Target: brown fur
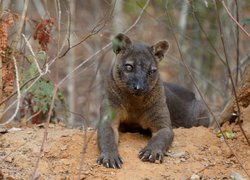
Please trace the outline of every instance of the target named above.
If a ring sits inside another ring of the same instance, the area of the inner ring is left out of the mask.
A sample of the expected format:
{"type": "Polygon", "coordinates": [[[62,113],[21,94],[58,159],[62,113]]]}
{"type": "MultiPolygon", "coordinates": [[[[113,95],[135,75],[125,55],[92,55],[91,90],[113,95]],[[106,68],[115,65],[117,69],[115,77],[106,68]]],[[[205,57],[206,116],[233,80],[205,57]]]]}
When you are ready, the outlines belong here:
{"type": "Polygon", "coordinates": [[[134,44],[128,37],[123,34],[118,34],[113,41],[113,50],[116,54],[116,60],[112,68],[110,75],[107,79],[106,88],[107,97],[104,104],[104,118],[100,123],[98,127],[98,142],[101,153],[97,160],[98,164],[103,164],[105,167],[120,168],[122,163],[121,157],[119,155],[117,147],[119,136],[118,129],[131,129],[135,130],[144,129],[148,130],[152,136],[148,143],[139,153],[139,158],[145,161],[153,162],[158,161],[162,162],[165,150],[167,150],[171,144],[174,136],[171,123],[176,127],[182,126],[186,127],[190,127],[194,125],[207,125],[197,122],[196,118],[202,114],[207,115],[207,111],[202,107],[200,111],[196,106],[202,104],[195,99],[195,97],[193,93],[181,87],[170,84],[165,84],[161,81],[157,66],[164,56],[169,47],[168,42],[164,40],[159,42],[152,46],[149,46],[142,43],[134,44]],[[197,112],[189,107],[196,107],[197,112]]]}

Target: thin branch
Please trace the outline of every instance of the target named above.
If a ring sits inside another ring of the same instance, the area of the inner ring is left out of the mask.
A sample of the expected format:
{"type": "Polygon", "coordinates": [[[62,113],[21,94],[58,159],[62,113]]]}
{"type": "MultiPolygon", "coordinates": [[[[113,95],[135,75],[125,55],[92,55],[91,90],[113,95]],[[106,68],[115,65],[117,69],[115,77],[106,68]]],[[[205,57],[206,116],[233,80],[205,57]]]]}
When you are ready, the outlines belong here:
{"type": "Polygon", "coordinates": [[[31,120],[33,119],[31,118],[33,118],[38,115],[38,114],[42,112],[40,109],[39,111],[38,111],[34,114],[30,116],[26,121],[25,119],[25,123],[26,123],[31,120]]]}
{"type": "MultiPolygon", "coordinates": [[[[82,179],[80,177],[83,166],[84,161],[87,148],[90,141],[93,137],[95,133],[96,129],[91,134],[89,138],[87,140],[87,131],[86,127],[87,127],[85,120],[84,123],[85,121],[84,130],[84,142],[82,146],[81,158],[80,160],[78,174],[78,180],[82,179]]],[[[98,67],[96,69],[95,74],[92,79],[90,83],[90,87],[88,88],[89,90],[93,88],[94,84],[94,82],[96,78],[99,68],[101,65],[101,63],[98,63],[98,67]]],[[[102,63],[105,61],[101,61],[102,63]]],[[[105,55],[106,54],[102,55],[105,56],[105,55]]]]}
{"type": "Polygon", "coordinates": [[[67,109],[65,110],[72,114],[74,114],[74,115],[79,117],[83,122],[84,126],[88,127],[87,126],[87,123],[86,122],[88,121],[86,117],[79,113],[74,112],[69,109],[67,109]]]}
{"type": "Polygon", "coordinates": [[[93,138],[96,131],[96,129],[91,133],[89,138],[87,140],[87,131],[85,128],[84,139],[84,143],[83,143],[81,155],[82,155],[80,160],[78,174],[78,180],[82,179],[80,177],[80,176],[82,168],[82,167],[84,160],[84,159],[88,145],[92,138],[93,138]]]}
{"type": "MultiPolygon", "coordinates": [[[[23,91],[26,92],[42,77],[42,75],[39,75],[37,76],[36,77],[34,81],[33,81],[31,85],[27,87],[28,88],[23,91]]],[[[4,114],[19,100],[17,99],[14,101],[13,102],[3,113],[4,114]]],[[[4,123],[2,124],[0,124],[0,126],[5,125],[7,124],[4,123]]],[[[17,94],[18,92],[19,91],[21,90],[17,90],[17,94]]],[[[8,120],[8,122],[12,122],[10,121],[8,120]]]]}
{"type": "MultiPolygon", "coordinates": [[[[68,74],[60,81],[59,80],[58,86],[62,85],[62,83],[71,76],[71,74],[78,70],[78,69],[87,63],[91,60],[96,56],[105,50],[111,47],[111,42],[105,45],[100,49],[90,56],[76,67],[75,67],[73,71],[68,74]]],[[[133,29],[137,24],[140,20],[142,16],[150,1],[151,0],[147,0],[146,4],[145,5],[141,11],[139,15],[135,21],[128,29],[123,32],[124,33],[126,34],[127,33],[133,29]]]]}
{"type": "MultiPolygon", "coordinates": [[[[32,78],[23,83],[20,87],[20,91],[21,90],[30,82],[36,79],[39,75],[38,73],[37,75],[36,75],[32,78]]],[[[17,90],[14,92],[6,98],[0,102],[0,106],[3,104],[16,94],[17,94],[17,90]]]]}
{"type": "Polygon", "coordinates": [[[126,30],[124,32],[125,34],[132,30],[138,23],[140,20],[148,5],[150,1],[151,0],[147,0],[147,1],[141,11],[135,22],[126,30]]]}
{"type": "Polygon", "coordinates": [[[223,51],[224,53],[227,66],[226,65],[227,69],[232,86],[237,108],[237,112],[238,122],[240,129],[245,138],[248,143],[249,147],[250,146],[250,142],[247,137],[244,130],[243,129],[241,123],[240,116],[241,118],[241,113],[240,109],[239,102],[237,94],[235,85],[233,79],[231,71],[229,64],[228,54],[227,53],[225,45],[224,36],[222,28],[222,25],[219,14],[217,7],[217,3],[216,1],[214,2],[217,18],[218,24],[219,26],[220,36],[223,48],[223,51]]]}
{"type": "Polygon", "coordinates": [[[17,44],[19,41],[20,37],[25,21],[27,11],[29,2],[29,0],[25,0],[24,2],[24,6],[21,17],[20,25],[18,29],[17,30],[15,38],[12,45],[13,47],[12,55],[13,54],[14,54],[16,50],[17,46],[17,44]]]}
{"type": "Polygon", "coordinates": [[[19,81],[19,73],[18,71],[16,58],[13,56],[13,58],[15,69],[16,78],[17,94],[17,102],[15,111],[11,118],[10,118],[5,122],[1,124],[0,125],[5,125],[11,122],[16,116],[19,110],[19,109],[21,98],[20,86],[19,81]]]}
{"type": "MultiPolygon", "coordinates": [[[[235,83],[237,87],[238,82],[239,72],[239,53],[240,55],[239,48],[239,26],[236,25],[236,76],[235,83]]],[[[238,23],[239,21],[239,17],[238,4],[238,0],[233,0],[235,1],[236,9],[236,19],[238,23]]]]}
{"type": "MultiPolygon", "coordinates": [[[[197,76],[194,76],[198,78],[202,81],[206,81],[206,83],[207,83],[213,88],[214,88],[215,91],[218,92],[219,95],[221,96],[225,96],[225,92],[223,91],[219,88],[210,80],[205,77],[199,72],[198,71],[198,70],[192,67],[190,67],[190,68],[192,72],[193,73],[197,76]]],[[[176,64],[183,66],[185,65],[181,62],[180,61],[178,58],[169,54],[166,56],[168,57],[174,61],[173,63],[176,64]]]]}
{"type": "Polygon", "coordinates": [[[28,47],[34,59],[36,65],[39,73],[42,74],[42,71],[40,67],[36,58],[36,56],[31,46],[31,45],[23,33],[22,35],[23,37],[26,43],[26,44],[28,47]]]}
{"type": "MultiPolygon", "coordinates": [[[[24,88],[28,83],[32,82],[32,84],[28,86],[25,90],[26,93],[41,77],[49,72],[49,68],[59,59],[63,57],[59,57],[59,55],[62,51],[67,41],[67,38],[69,34],[69,32],[67,29],[67,34],[65,35],[65,39],[61,47],[59,52],[58,52],[56,57],[52,59],[49,63],[46,64],[46,71],[41,74],[42,73],[38,73],[33,77],[29,80],[26,81],[21,87],[21,89],[25,89],[24,88]]],[[[15,91],[9,96],[0,102],[0,106],[1,105],[7,101],[17,93],[17,91],[15,91]]],[[[7,107],[3,113],[4,114],[15,104],[17,100],[16,100],[8,107],[7,107]]],[[[70,28],[70,18],[68,15],[68,28],[70,28]]],[[[90,37],[84,38],[86,40],[92,36],[88,36],[90,37]]],[[[95,27],[94,27],[92,31],[94,31],[95,27]]],[[[66,12],[69,12],[67,9],[66,12]]],[[[25,19],[24,17],[23,19],[25,19]]],[[[13,50],[12,52],[14,52],[13,50]]]]}
{"type": "Polygon", "coordinates": [[[226,5],[224,0],[220,0],[227,13],[229,16],[237,25],[248,37],[249,38],[250,38],[250,34],[242,27],[238,21],[234,18],[226,5]]]}
{"type": "MultiPolygon", "coordinates": [[[[20,104],[21,96],[20,90],[19,77],[18,71],[17,64],[16,60],[14,56],[16,51],[17,45],[19,41],[20,37],[25,21],[27,11],[29,2],[29,0],[25,0],[24,2],[24,6],[21,17],[19,29],[18,27],[15,38],[12,45],[13,47],[13,49],[11,53],[10,57],[12,57],[14,62],[16,73],[17,92],[17,100],[15,102],[17,101],[17,106],[15,112],[10,119],[9,119],[5,122],[1,124],[0,125],[5,125],[11,122],[15,117],[18,112],[20,104]]],[[[13,102],[12,104],[14,105],[13,102]]]]}
{"type": "MultiPolygon", "coordinates": [[[[202,172],[212,166],[213,166],[213,164],[209,164],[203,167],[203,168],[196,172],[194,173],[197,174],[198,174],[202,172]]],[[[190,180],[192,176],[188,176],[190,177],[186,178],[186,180],[190,180]]]]}
{"type": "MultiPolygon", "coordinates": [[[[222,130],[219,123],[216,118],[214,114],[211,109],[206,102],[202,94],[195,81],[193,77],[190,69],[183,57],[182,52],[179,45],[177,38],[173,30],[173,24],[170,16],[167,10],[167,6],[166,8],[166,12],[169,18],[170,22],[170,29],[173,35],[175,41],[177,45],[178,50],[181,58],[181,60],[185,66],[186,70],[188,71],[188,75],[189,75],[197,91],[202,99],[202,100],[207,108],[209,112],[212,116],[214,121],[216,122],[218,129],[219,127],[220,132],[222,132],[222,130]]],[[[235,154],[233,150],[227,141],[227,140],[223,133],[222,134],[222,138],[223,136],[224,141],[232,153],[233,153],[237,160],[240,165],[247,175],[249,176],[246,170],[236,154],[235,154]]]]}
{"type": "Polygon", "coordinates": [[[31,178],[31,180],[35,180],[37,176],[37,171],[38,167],[42,154],[44,150],[45,143],[47,139],[48,133],[48,129],[50,120],[52,115],[54,104],[55,101],[58,88],[58,87],[56,84],[53,91],[53,95],[50,107],[48,114],[47,120],[45,126],[44,134],[43,138],[42,143],[38,157],[36,162],[35,165],[31,178]]]}
{"type": "MultiPolygon", "coordinates": [[[[60,34],[61,30],[61,11],[62,13],[61,9],[61,5],[60,0],[56,0],[55,2],[56,6],[57,16],[58,22],[57,26],[58,30],[59,34],[58,32],[57,47],[57,57],[59,57],[60,51],[60,47],[61,33],[60,34]]],[[[59,74],[58,70],[58,66],[56,65],[56,61],[55,64],[55,73],[56,75],[55,80],[57,83],[59,74]]]]}
{"type": "MultiPolygon", "coordinates": [[[[87,141],[87,132],[85,129],[84,140],[84,141],[81,154],[82,154],[79,166],[78,176],[78,180],[80,180],[80,178],[82,167],[84,160],[84,159],[86,152],[87,147],[90,141],[94,135],[96,130],[95,131],[94,130],[87,141]]],[[[108,43],[108,44],[104,46],[99,50],[91,56],[88,58],[82,63],[73,70],[73,71],[60,81],[58,85],[62,84],[71,74],[73,72],[80,68],[81,66],[85,64],[98,54],[111,46],[111,43],[108,43]]],[[[143,13],[148,5],[150,1],[151,0],[148,0],[143,8],[135,22],[126,30],[125,29],[124,33],[128,33],[130,30],[134,28],[141,18],[143,13]]],[[[100,123],[100,120],[99,121],[100,123]]]]}
{"type": "MultiPolygon", "coordinates": [[[[65,56],[70,50],[76,47],[81,44],[94,35],[99,33],[106,25],[106,24],[110,19],[110,18],[113,13],[114,7],[113,7],[110,13],[105,15],[103,19],[100,20],[94,27],[89,34],[88,34],[78,42],[75,44],[71,46],[70,44],[71,26],[71,15],[69,16],[70,18],[69,35],[68,38],[68,49],[58,58],[61,58],[65,56]],[[104,22],[102,22],[103,20],[104,19],[104,22]],[[107,17],[109,18],[106,18],[107,17]]],[[[70,14],[70,11],[69,12],[70,14]]]]}
{"type": "MultiPolygon", "coordinates": [[[[59,31],[58,35],[57,48],[57,53],[61,52],[60,51],[60,45],[59,47],[61,34],[60,31],[61,33],[61,7],[60,0],[56,0],[56,5],[57,3],[56,7],[58,7],[58,9],[56,8],[57,9],[58,21],[58,33],[59,31]]],[[[59,57],[59,54],[56,55],[59,57]]]]}
{"type": "MultiPolygon", "coordinates": [[[[214,46],[212,42],[208,36],[204,29],[205,28],[201,28],[204,30],[203,32],[206,37],[207,41],[208,39],[209,44],[213,50],[212,52],[210,49],[207,49],[208,52],[214,55],[217,55],[224,65],[225,63],[223,59],[218,52],[214,46]]],[[[184,38],[189,40],[193,42],[191,43],[195,46],[195,48],[203,49],[202,50],[204,49],[199,45],[201,44],[198,44],[194,41],[193,40],[193,38],[188,36],[187,34],[185,34],[181,36],[184,36],[184,38]]],[[[163,22],[154,17],[155,16],[149,13],[149,12],[145,10],[145,14],[146,14],[150,17],[155,21],[161,24],[166,22],[163,22]]],[[[180,34],[180,32],[179,34],[178,29],[176,29],[176,32],[179,36],[180,34]]],[[[137,3],[140,8],[142,9],[143,7],[138,3],[137,3]]],[[[166,27],[170,29],[169,25],[167,24],[166,23],[166,27]]],[[[189,3],[192,3],[192,1],[189,1],[189,3]]],[[[198,20],[200,21],[199,18],[198,20]]]]}
{"type": "MultiPolygon", "coordinates": [[[[71,19],[70,12],[66,6],[65,5],[67,16],[67,31],[61,47],[59,51],[57,53],[55,57],[53,58],[52,59],[48,64],[49,67],[53,65],[54,64],[56,60],[60,59],[60,55],[64,48],[64,47],[69,40],[70,34],[71,23],[71,19]]],[[[60,35],[60,32],[59,33],[60,35]]]]}
{"type": "MultiPolygon", "coordinates": [[[[63,78],[56,86],[54,89],[54,92],[50,109],[48,117],[45,128],[44,136],[42,144],[38,158],[36,162],[34,170],[32,174],[32,180],[35,179],[37,170],[40,160],[41,155],[43,152],[44,146],[47,136],[48,132],[48,128],[50,117],[52,113],[53,105],[55,100],[57,89],[71,74],[89,61],[95,56],[97,55],[105,49],[112,45],[109,43],[106,45],[98,51],[88,58],[82,63],[78,66],[70,73],[63,78]]],[[[143,9],[138,17],[132,26],[131,26],[124,32],[126,33],[130,31],[139,21],[150,0],[148,0],[146,4],[145,5],[144,9],[143,9]]],[[[84,145],[87,145],[88,143],[87,141],[87,144],[84,145]]],[[[84,150],[86,148],[82,149],[84,150]]],[[[91,139],[90,137],[89,140],[91,139]]],[[[87,146],[83,146],[85,147],[87,146]]],[[[84,152],[86,151],[82,151],[84,152]]]]}
{"type": "MultiPolygon", "coordinates": [[[[70,77],[70,75],[81,67],[86,64],[92,59],[103,51],[107,49],[111,46],[111,43],[108,43],[99,50],[90,56],[84,61],[76,67],[73,71],[68,74],[60,81],[59,80],[58,87],[69,77],[70,77]]],[[[58,56],[54,58],[50,63],[46,64],[46,73],[40,74],[38,74],[28,82],[33,81],[31,85],[29,85],[25,91],[26,92],[44,75],[49,72],[49,68],[57,59],[61,59],[58,56]]],[[[143,14],[150,1],[151,0],[147,0],[146,4],[145,5],[138,16],[134,23],[126,30],[125,29],[124,33],[128,33],[130,31],[135,27],[142,17],[143,14]]],[[[7,101],[10,97],[9,97],[2,101],[1,104],[7,101]]],[[[15,104],[17,100],[15,100],[10,107],[14,105],[15,104]]],[[[87,38],[83,38],[86,40],[87,40],[87,38]]],[[[26,13],[23,12],[23,14],[26,14],[26,13]]],[[[88,36],[88,38],[90,37],[92,36],[88,36]]],[[[61,51],[63,47],[64,46],[62,46],[61,51]]],[[[25,83],[24,87],[27,83],[25,83]]],[[[27,2],[28,0],[24,1],[27,2]]],[[[21,16],[23,17],[25,15],[21,16]]],[[[26,10],[28,9],[23,9],[26,10]]],[[[23,20],[25,19],[24,17],[23,20]]],[[[12,97],[14,94],[11,96],[12,97]]]]}
{"type": "Polygon", "coordinates": [[[223,58],[222,58],[217,50],[208,36],[206,32],[201,24],[201,23],[197,15],[197,11],[196,13],[193,3],[193,1],[189,1],[191,5],[193,13],[193,15],[199,26],[201,30],[205,36],[209,44],[219,58],[221,62],[225,65],[226,65],[226,64],[223,58]]]}

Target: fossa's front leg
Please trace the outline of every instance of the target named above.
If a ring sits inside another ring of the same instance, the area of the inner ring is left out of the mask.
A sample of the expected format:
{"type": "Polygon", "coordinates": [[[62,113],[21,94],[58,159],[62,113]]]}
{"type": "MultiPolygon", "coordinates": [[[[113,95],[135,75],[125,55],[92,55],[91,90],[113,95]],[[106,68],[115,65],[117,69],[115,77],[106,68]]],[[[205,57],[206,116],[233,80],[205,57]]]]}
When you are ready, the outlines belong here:
{"type": "Polygon", "coordinates": [[[152,133],[152,137],[149,141],[147,145],[139,152],[139,158],[144,161],[147,161],[154,162],[158,159],[162,164],[165,151],[167,150],[172,143],[174,136],[174,134],[172,129],[170,120],[168,115],[160,117],[153,113],[152,117],[149,118],[154,119],[149,122],[149,128],[151,129],[152,133]]]}
{"type": "Polygon", "coordinates": [[[156,132],[156,133],[150,140],[146,146],[146,147],[142,149],[139,153],[139,158],[144,161],[147,161],[154,162],[157,160],[159,160],[161,164],[163,162],[164,152],[168,149],[171,144],[173,140],[173,133],[172,129],[168,128],[163,128],[156,132]]]}
{"type": "Polygon", "coordinates": [[[98,137],[98,143],[100,151],[100,154],[97,160],[97,163],[102,165],[108,168],[121,168],[121,166],[123,162],[118,152],[118,147],[117,149],[119,135],[118,132],[119,121],[117,120],[112,120],[112,122],[108,119],[109,120],[104,120],[99,124],[97,133],[98,137]]]}

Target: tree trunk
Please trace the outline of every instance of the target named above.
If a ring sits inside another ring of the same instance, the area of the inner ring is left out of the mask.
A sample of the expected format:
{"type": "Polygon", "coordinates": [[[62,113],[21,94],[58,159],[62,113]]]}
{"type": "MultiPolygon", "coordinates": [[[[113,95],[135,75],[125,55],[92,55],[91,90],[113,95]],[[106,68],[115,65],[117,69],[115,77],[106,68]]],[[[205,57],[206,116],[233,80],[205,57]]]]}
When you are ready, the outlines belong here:
{"type": "MultiPolygon", "coordinates": [[[[114,19],[113,23],[114,33],[115,34],[122,32],[124,29],[123,27],[125,26],[124,22],[125,24],[123,13],[123,0],[116,0],[116,2],[114,10],[114,19]]],[[[115,2],[114,0],[113,3],[115,2]]]]}
{"type": "MultiPolygon", "coordinates": [[[[68,97],[69,107],[70,111],[74,112],[75,110],[75,81],[74,74],[73,72],[69,81],[68,79],[68,87],[67,85],[68,97]]],[[[69,3],[71,15],[71,30],[74,32],[75,28],[75,19],[76,1],[74,0],[68,0],[69,3]]],[[[68,73],[70,73],[73,71],[74,67],[74,63],[76,55],[75,54],[75,49],[71,49],[71,52],[70,50],[67,60],[68,58],[68,73]]],[[[72,125],[74,122],[74,118],[75,120],[74,114],[71,113],[71,115],[68,120],[68,123],[72,125]]],[[[75,44],[75,42],[74,33],[71,32],[70,39],[70,43],[71,45],[75,44]]]]}
{"type": "MultiPolygon", "coordinates": [[[[180,14],[178,27],[179,31],[179,44],[182,52],[184,56],[184,57],[188,58],[190,56],[186,56],[187,50],[187,46],[185,44],[185,34],[187,22],[188,14],[189,4],[187,0],[183,0],[185,1],[182,1],[180,14]]],[[[179,69],[180,75],[179,73],[180,82],[186,82],[186,77],[189,77],[187,76],[186,75],[186,71],[184,67],[182,66],[180,66],[180,71],[179,69]]],[[[189,58],[188,61],[189,63],[189,58]]]]}

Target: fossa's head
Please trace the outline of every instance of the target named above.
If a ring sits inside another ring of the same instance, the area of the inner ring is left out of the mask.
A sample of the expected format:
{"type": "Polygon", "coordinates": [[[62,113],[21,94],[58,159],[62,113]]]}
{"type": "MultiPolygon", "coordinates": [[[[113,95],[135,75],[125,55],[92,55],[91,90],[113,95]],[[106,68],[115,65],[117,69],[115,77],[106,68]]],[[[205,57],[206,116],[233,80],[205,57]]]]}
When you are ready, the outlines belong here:
{"type": "Polygon", "coordinates": [[[113,68],[113,75],[117,85],[119,88],[136,96],[141,96],[146,93],[150,91],[155,85],[159,77],[158,67],[158,63],[162,60],[169,47],[169,43],[165,40],[160,41],[155,44],[151,46],[141,43],[134,43],[125,35],[120,33],[113,38],[112,45],[113,50],[116,55],[116,60],[115,64],[113,68]]]}

